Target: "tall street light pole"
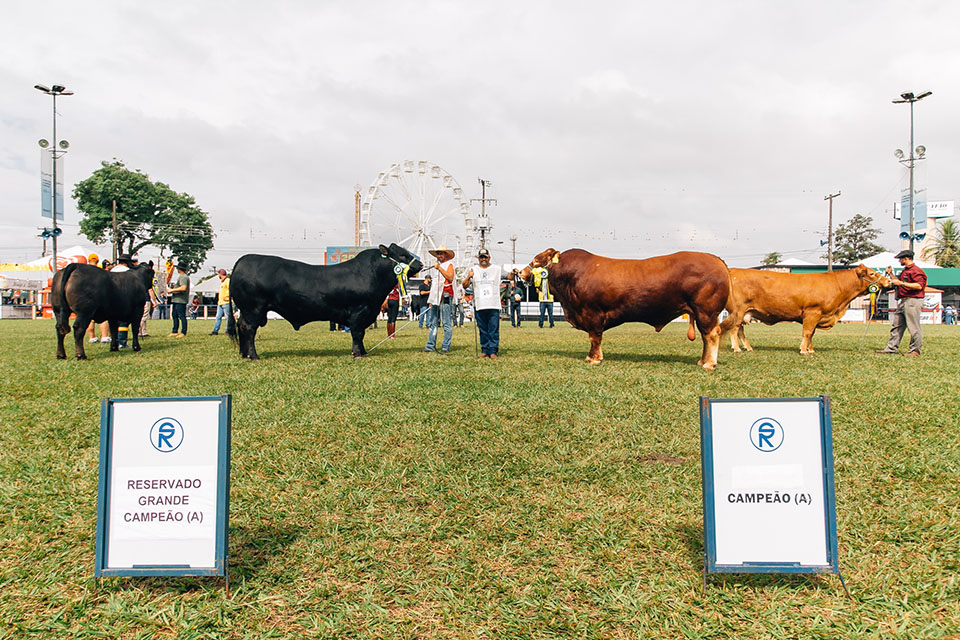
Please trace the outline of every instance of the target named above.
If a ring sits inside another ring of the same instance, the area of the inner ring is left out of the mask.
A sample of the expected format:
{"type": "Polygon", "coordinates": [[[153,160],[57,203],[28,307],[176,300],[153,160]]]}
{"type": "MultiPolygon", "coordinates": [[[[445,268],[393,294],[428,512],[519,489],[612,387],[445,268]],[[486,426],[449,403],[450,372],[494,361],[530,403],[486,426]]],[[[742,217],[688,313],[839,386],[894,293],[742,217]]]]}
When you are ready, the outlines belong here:
{"type": "MultiPolygon", "coordinates": [[[[903,154],[901,150],[897,149],[897,156],[901,163],[905,163],[908,167],[909,171],[909,250],[914,251],[915,229],[914,196],[914,169],[916,157],[914,155],[914,103],[933,94],[932,91],[927,91],[917,96],[910,92],[901,93],[901,99],[891,101],[895,104],[909,103],[910,107],[910,138],[909,155],[907,159],[903,161],[903,154]]],[[[920,159],[922,159],[925,152],[925,148],[920,154],[920,159]]],[[[901,211],[901,218],[904,212],[901,211]]],[[[918,147],[917,151],[921,151],[918,147]]]]}
{"type": "MultiPolygon", "coordinates": [[[[58,142],[56,130],[56,100],[58,96],[74,95],[72,91],[67,90],[64,86],[55,84],[49,88],[38,83],[34,88],[53,97],[53,135],[50,149],[52,164],[51,203],[52,222],[53,228],[51,233],[53,256],[52,270],[55,275],[58,269],[57,260],[57,239],[60,233],[57,221],[57,162],[58,146],[63,154],[70,144],[65,140],[58,142]]],[[[46,147],[46,141],[40,140],[41,149],[46,147]]]]}

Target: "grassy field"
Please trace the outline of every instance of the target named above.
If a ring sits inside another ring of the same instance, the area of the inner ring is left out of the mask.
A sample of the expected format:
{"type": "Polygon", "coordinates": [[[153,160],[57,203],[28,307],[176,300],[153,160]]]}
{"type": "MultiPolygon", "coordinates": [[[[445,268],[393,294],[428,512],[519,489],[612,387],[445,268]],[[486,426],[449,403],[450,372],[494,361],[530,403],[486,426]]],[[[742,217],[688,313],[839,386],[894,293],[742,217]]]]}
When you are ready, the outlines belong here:
{"type": "MultiPolygon", "coordinates": [[[[296,333],[283,321],[270,321],[258,346],[261,362],[242,361],[228,338],[207,336],[213,322],[191,322],[187,339],[146,338],[142,353],[109,353],[105,345],[90,345],[88,362],[56,360],[53,321],[0,321],[0,419],[0,637],[239,638],[349,637],[364,638],[935,638],[960,633],[960,327],[926,327],[922,359],[874,355],[886,340],[887,326],[872,326],[860,349],[863,325],[843,325],[815,336],[816,355],[799,356],[799,326],[747,327],[756,353],[735,355],[725,349],[713,374],[695,366],[701,347],[686,340],[680,323],[658,334],[643,324],[608,332],[602,366],[586,366],[587,338],[564,323],[553,330],[502,326],[502,358],[495,362],[475,360],[473,328],[457,329],[450,356],[418,353],[427,334],[413,326],[360,362],[349,357],[349,337],[317,322],[296,333]],[[230,530],[231,598],[216,579],[107,579],[95,586],[93,574],[100,407],[102,397],[211,395],[234,394],[230,530]],[[836,576],[712,576],[703,594],[698,397],[820,396],[832,397],[840,564],[854,599],[847,600],[836,576]]],[[[168,333],[168,321],[150,321],[153,335],[168,333]]],[[[368,350],[385,334],[382,326],[368,335],[368,350]]]]}

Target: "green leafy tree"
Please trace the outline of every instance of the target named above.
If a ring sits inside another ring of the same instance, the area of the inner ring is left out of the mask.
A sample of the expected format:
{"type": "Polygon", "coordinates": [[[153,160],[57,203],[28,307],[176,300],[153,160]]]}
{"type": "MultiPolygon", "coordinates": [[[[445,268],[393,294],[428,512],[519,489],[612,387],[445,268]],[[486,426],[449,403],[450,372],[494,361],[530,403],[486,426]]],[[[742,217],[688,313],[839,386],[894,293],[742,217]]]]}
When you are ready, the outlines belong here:
{"type": "MultiPolygon", "coordinates": [[[[883,247],[873,242],[882,235],[880,230],[872,227],[873,221],[872,217],[857,214],[846,223],[839,225],[834,233],[834,261],[845,265],[856,264],[868,257],[884,251],[883,247]]],[[[829,254],[824,254],[823,258],[827,259],[829,254]]]]}
{"type": "Polygon", "coordinates": [[[81,233],[93,242],[100,243],[114,239],[113,227],[112,202],[116,201],[118,231],[116,241],[121,252],[135,254],[144,247],[150,245],[165,250],[195,271],[204,261],[207,253],[213,246],[213,232],[206,213],[197,206],[193,197],[185,193],[176,193],[166,184],[150,181],[148,174],[126,168],[122,161],[105,162],[90,177],[75,185],[73,196],[83,217],[80,222],[81,233]]]}
{"type": "Polygon", "coordinates": [[[766,265],[775,265],[782,261],[782,253],[774,251],[769,253],[761,260],[761,264],[766,265]]]}
{"type": "Polygon", "coordinates": [[[960,268],[960,226],[952,218],[944,220],[936,226],[936,235],[931,244],[921,253],[924,259],[934,259],[936,264],[941,267],[952,268],[960,268]]]}

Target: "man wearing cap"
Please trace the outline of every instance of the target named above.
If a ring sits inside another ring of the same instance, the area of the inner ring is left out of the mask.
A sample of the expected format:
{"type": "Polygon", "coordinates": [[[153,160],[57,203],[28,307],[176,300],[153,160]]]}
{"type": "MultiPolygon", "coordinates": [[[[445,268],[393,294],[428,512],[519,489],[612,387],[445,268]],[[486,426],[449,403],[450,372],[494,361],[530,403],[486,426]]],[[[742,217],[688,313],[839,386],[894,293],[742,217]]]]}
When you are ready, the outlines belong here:
{"type": "Polygon", "coordinates": [[[489,251],[484,248],[479,251],[477,256],[478,264],[471,267],[462,283],[465,288],[473,282],[475,318],[479,332],[480,346],[481,351],[480,358],[497,359],[499,342],[500,294],[501,267],[497,265],[492,265],[489,251]]]}
{"type": "Polygon", "coordinates": [[[190,300],[190,283],[189,278],[186,273],[188,267],[184,262],[179,262],[176,266],[176,276],[170,280],[172,285],[168,290],[171,294],[173,328],[168,337],[184,338],[187,332],[187,328],[186,307],[190,300]]]}
{"type": "Polygon", "coordinates": [[[914,252],[910,250],[903,250],[895,256],[903,267],[898,279],[894,275],[891,268],[887,267],[886,274],[896,288],[898,300],[896,310],[890,314],[891,328],[889,341],[886,347],[876,352],[883,354],[897,353],[905,330],[910,332],[910,341],[907,356],[920,356],[922,337],[920,322],[920,316],[927,280],[925,273],[914,262],[914,252]]]}
{"type": "Polygon", "coordinates": [[[230,297],[229,292],[230,280],[225,269],[218,269],[217,274],[221,283],[218,293],[217,305],[218,305],[213,331],[209,335],[218,335],[222,320],[230,315],[230,297]]]}
{"type": "Polygon", "coordinates": [[[432,278],[429,274],[424,277],[423,283],[419,286],[418,295],[412,296],[412,298],[419,298],[418,304],[419,306],[417,311],[419,328],[423,329],[425,319],[429,329],[429,301],[429,295],[432,285],[432,278]]]}
{"type": "Polygon", "coordinates": [[[439,323],[443,324],[444,336],[440,353],[445,354],[449,352],[452,338],[452,308],[456,301],[458,288],[454,287],[455,271],[453,263],[454,251],[446,248],[444,244],[437,248],[428,252],[438,260],[433,266],[438,272],[437,277],[432,281],[428,300],[430,307],[428,312],[429,320],[429,327],[428,340],[422,352],[435,352],[439,323]]]}

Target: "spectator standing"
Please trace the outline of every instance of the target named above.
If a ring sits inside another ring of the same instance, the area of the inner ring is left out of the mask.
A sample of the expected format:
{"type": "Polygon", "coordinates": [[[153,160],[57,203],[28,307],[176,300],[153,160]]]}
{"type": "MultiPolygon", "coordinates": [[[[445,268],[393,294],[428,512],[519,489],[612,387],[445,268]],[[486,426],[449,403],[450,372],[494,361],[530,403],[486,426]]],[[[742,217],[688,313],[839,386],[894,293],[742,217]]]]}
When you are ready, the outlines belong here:
{"type": "Polygon", "coordinates": [[[387,319],[387,338],[395,338],[395,327],[400,305],[400,301],[399,282],[389,293],[385,302],[387,319]]]}
{"type": "Polygon", "coordinates": [[[914,251],[904,249],[895,256],[903,267],[899,277],[895,277],[891,268],[887,267],[886,272],[892,283],[896,288],[898,300],[896,310],[890,314],[891,328],[889,340],[886,347],[877,351],[877,353],[888,354],[897,353],[905,330],[909,330],[911,338],[906,356],[919,356],[922,344],[922,334],[920,324],[920,317],[927,279],[926,275],[914,262],[914,251]]]}
{"type": "Polygon", "coordinates": [[[478,263],[471,268],[462,284],[465,289],[472,284],[474,295],[474,303],[475,319],[479,333],[480,347],[481,351],[480,358],[497,359],[499,343],[500,297],[500,284],[502,271],[500,265],[491,265],[490,252],[486,249],[482,249],[478,252],[477,259],[478,263]]]}
{"type": "Polygon", "coordinates": [[[429,315],[429,304],[428,300],[432,282],[432,275],[426,275],[423,283],[419,286],[417,298],[419,298],[419,304],[417,312],[418,318],[419,328],[423,328],[425,320],[429,315]]]}
{"type": "Polygon", "coordinates": [[[229,292],[230,280],[225,269],[219,269],[217,274],[221,284],[218,292],[217,305],[217,309],[214,328],[210,335],[218,335],[222,320],[230,315],[230,296],[229,292]]]}
{"type": "Polygon", "coordinates": [[[955,324],[956,316],[957,315],[956,310],[953,306],[948,304],[944,310],[944,318],[945,324],[950,325],[955,324]]]}
{"type": "Polygon", "coordinates": [[[176,265],[176,274],[170,281],[171,287],[167,290],[171,295],[173,328],[168,337],[182,338],[186,336],[187,330],[187,322],[186,311],[190,298],[190,282],[187,273],[187,265],[181,262],[176,265]]]}
{"type": "Polygon", "coordinates": [[[455,271],[453,261],[456,253],[441,244],[438,249],[428,251],[437,260],[433,266],[438,272],[436,279],[432,280],[428,300],[430,307],[428,313],[430,317],[428,339],[423,352],[435,352],[439,325],[443,323],[444,337],[439,353],[444,354],[449,352],[452,339],[452,310],[456,301],[458,289],[455,285],[455,271]]]}
{"type": "Polygon", "coordinates": [[[545,268],[533,268],[534,284],[538,292],[539,308],[539,327],[543,328],[545,315],[549,315],[549,324],[550,328],[554,328],[553,304],[554,298],[549,288],[549,271],[545,268]]]}
{"type": "Polygon", "coordinates": [[[511,322],[511,326],[517,328],[521,327],[521,304],[523,297],[523,284],[517,269],[513,269],[510,276],[510,283],[508,288],[509,310],[511,322]]]}
{"type": "MultiPolygon", "coordinates": [[[[128,271],[132,267],[136,265],[137,260],[128,254],[121,254],[117,260],[117,265],[111,270],[117,273],[128,271]]],[[[128,336],[129,332],[134,329],[126,322],[118,322],[118,348],[123,349],[127,348],[128,336]]]]}
{"type": "MultiPolygon", "coordinates": [[[[99,324],[100,342],[105,343],[109,343],[111,339],[109,333],[109,323],[105,321],[99,324]]],[[[92,319],[88,328],[89,343],[98,343],[95,331],[96,324],[92,319]]],[[[91,253],[87,259],[87,263],[93,266],[100,268],[99,257],[96,253],[91,253]]],[[[106,260],[104,264],[109,264],[106,260]]]]}

